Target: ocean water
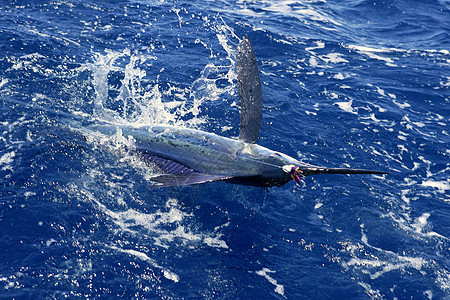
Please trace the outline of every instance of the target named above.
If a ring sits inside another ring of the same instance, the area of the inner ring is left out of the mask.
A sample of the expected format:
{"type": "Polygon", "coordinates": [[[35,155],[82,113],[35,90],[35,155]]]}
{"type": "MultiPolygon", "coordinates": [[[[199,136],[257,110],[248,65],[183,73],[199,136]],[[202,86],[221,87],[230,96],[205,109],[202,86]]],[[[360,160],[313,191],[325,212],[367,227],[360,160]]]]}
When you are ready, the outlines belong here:
{"type": "Polygon", "coordinates": [[[418,0],[190,1],[0,1],[0,299],[117,299],[450,299],[450,3],[446,0],[418,0]],[[313,164],[337,167],[366,168],[389,171],[390,175],[325,175],[306,178],[301,188],[293,182],[267,190],[218,182],[185,187],[152,188],[150,178],[156,173],[140,159],[124,150],[132,141],[119,134],[108,138],[92,131],[86,136],[78,134],[88,123],[103,120],[120,124],[167,124],[200,129],[231,137],[239,135],[235,59],[237,44],[246,33],[251,40],[259,62],[264,96],[264,112],[259,144],[313,164]]]}

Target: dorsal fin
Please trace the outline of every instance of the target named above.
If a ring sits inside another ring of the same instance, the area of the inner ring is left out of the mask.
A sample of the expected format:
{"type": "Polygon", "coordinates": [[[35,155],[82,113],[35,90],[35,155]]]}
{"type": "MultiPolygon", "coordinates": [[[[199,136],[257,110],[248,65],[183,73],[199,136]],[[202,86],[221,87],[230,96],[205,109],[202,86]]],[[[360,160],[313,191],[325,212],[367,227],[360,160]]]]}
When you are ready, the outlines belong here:
{"type": "Polygon", "coordinates": [[[239,96],[240,131],[239,139],[249,143],[256,143],[259,135],[262,117],[262,88],[255,54],[253,48],[249,39],[246,35],[241,42],[238,48],[237,63],[237,72],[239,96]]]}

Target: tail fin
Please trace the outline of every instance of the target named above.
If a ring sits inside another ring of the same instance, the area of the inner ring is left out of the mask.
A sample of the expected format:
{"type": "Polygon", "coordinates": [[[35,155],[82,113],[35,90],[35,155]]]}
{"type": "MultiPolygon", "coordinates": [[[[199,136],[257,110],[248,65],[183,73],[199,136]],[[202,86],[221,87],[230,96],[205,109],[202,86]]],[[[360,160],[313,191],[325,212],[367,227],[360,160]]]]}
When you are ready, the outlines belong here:
{"type": "Polygon", "coordinates": [[[358,169],[338,168],[334,168],[314,167],[308,167],[304,168],[300,168],[300,169],[303,173],[304,176],[323,174],[389,174],[388,172],[371,170],[363,169],[358,169]]]}

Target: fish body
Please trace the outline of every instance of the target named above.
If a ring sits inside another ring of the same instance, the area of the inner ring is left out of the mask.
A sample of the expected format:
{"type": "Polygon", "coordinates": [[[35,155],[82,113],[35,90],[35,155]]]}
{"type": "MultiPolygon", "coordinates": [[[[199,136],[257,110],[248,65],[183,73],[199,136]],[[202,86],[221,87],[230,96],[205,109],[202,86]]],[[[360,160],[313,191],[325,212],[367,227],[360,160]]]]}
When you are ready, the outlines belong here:
{"type": "Polygon", "coordinates": [[[242,141],[199,130],[169,126],[145,126],[137,127],[129,125],[112,125],[106,124],[90,126],[91,130],[107,135],[111,135],[119,133],[133,141],[133,146],[132,150],[150,163],[157,165],[163,173],[169,171],[175,165],[180,169],[184,169],[184,173],[176,174],[170,173],[161,175],[163,179],[155,177],[154,180],[164,185],[182,185],[177,183],[189,175],[196,174],[199,181],[194,183],[200,183],[218,180],[225,180],[235,183],[260,186],[270,186],[281,185],[291,180],[291,176],[283,170],[283,166],[288,164],[308,166],[289,156],[256,144],[242,141]],[[197,175],[202,173],[202,177],[197,175]]]}
{"type": "Polygon", "coordinates": [[[293,179],[299,184],[303,176],[322,174],[386,174],[384,172],[360,169],[332,168],[320,167],[301,162],[287,155],[256,144],[259,134],[262,117],[262,89],[256,57],[249,39],[246,35],[238,46],[237,63],[237,75],[239,98],[240,132],[238,140],[199,130],[166,126],[145,126],[137,127],[128,125],[99,124],[90,126],[90,129],[109,135],[120,133],[125,137],[133,140],[133,145],[131,151],[135,152],[147,162],[158,167],[162,173],[151,179],[161,186],[180,186],[222,180],[234,183],[267,187],[283,185],[293,179]]]}

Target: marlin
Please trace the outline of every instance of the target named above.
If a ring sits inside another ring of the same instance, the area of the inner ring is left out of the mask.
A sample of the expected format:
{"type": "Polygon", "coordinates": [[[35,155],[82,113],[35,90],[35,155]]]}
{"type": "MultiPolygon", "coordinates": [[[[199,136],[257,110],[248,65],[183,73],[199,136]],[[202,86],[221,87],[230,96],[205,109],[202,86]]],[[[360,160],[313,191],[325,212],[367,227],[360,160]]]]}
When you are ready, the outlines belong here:
{"type": "Polygon", "coordinates": [[[301,162],[287,155],[256,144],[259,134],[261,124],[263,104],[262,89],[256,57],[250,39],[246,35],[241,41],[238,47],[237,59],[237,77],[239,96],[240,133],[238,139],[234,139],[199,130],[169,126],[149,126],[115,125],[109,124],[95,125],[95,129],[109,136],[119,131],[126,137],[132,137],[134,144],[132,151],[137,153],[143,160],[160,169],[159,175],[152,178],[156,186],[180,186],[204,183],[216,181],[224,181],[238,184],[267,187],[281,186],[293,179],[300,185],[302,178],[309,175],[326,174],[388,174],[385,172],[361,169],[333,168],[317,166],[301,162]]]}

